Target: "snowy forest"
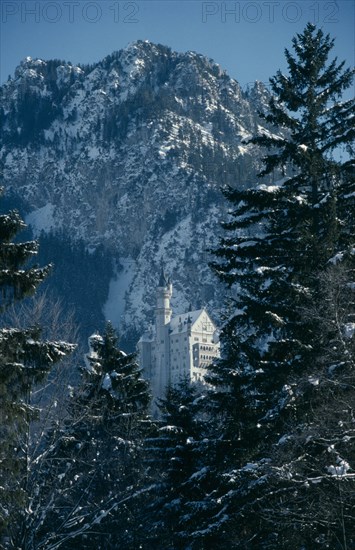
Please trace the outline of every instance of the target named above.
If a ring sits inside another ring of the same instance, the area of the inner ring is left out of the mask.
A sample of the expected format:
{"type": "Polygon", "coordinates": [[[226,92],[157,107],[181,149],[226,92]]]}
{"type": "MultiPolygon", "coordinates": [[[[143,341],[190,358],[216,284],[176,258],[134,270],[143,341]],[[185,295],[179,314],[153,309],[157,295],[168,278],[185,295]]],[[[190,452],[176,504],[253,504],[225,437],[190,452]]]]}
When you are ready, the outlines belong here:
{"type": "Polygon", "coordinates": [[[21,240],[25,224],[15,209],[0,215],[0,548],[22,550],[86,549],[163,550],[271,550],[355,550],[355,260],[354,99],[343,100],[344,93],[352,87],[354,71],[332,57],[333,38],[309,23],[285,51],[288,73],[278,72],[270,79],[271,97],[266,113],[260,113],[270,131],[257,132],[249,141],[262,152],[263,164],[257,182],[244,180],[220,187],[230,207],[222,226],[222,235],[208,267],[230,291],[221,329],[221,357],[209,366],[205,384],[193,384],[183,379],[178,387],[168,387],[165,398],[159,402],[160,416],[152,416],[150,382],[143,379],[137,356],[122,351],[119,338],[112,324],[91,338],[91,352],[84,357],[73,336],[78,318],[86,312],[63,312],[63,304],[48,301],[39,289],[51,274],[51,264],[41,268],[35,263],[39,248],[37,240],[21,240]]]}

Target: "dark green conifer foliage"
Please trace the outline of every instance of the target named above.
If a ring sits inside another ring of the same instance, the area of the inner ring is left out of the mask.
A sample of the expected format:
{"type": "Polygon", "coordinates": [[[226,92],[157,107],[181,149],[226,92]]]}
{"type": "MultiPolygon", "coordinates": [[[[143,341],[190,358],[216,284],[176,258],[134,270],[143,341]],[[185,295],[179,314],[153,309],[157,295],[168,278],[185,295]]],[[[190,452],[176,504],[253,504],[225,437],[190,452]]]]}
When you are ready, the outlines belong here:
{"type": "MultiPolygon", "coordinates": [[[[256,188],[239,191],[227,188],[226,193],[233,207],[230,221],[224,224],[226,235],[221,241],[213,267],[222,280],[236,290],[222,332],[223,358],[210,368],[207,379],[217,391],[212,392],[210,410],[226,420],[223,438],[230,441],[229,470],[224,470],[224,479],[231,479],[231,491],[220,498],[236,523],[230,525],[240,548],[289,548],[294,540],[299,547],[314,548],[319,544],[342,548],[351,542],[351,505],[346,507],[336,491],[336,479],[325,470],[333,442],[334,457],[345,456],[345,462],[354,456],[350,444],[346,451],[331,419],[325,429],[319,419],[325,417],[328,403],[334,411],[337,403],[342,403],[343,411],[337,410],[345,426],[349,426],[349,415],[344,408],[353,398],[350,355],[343,336],[353,324],[353,309],[351,293],[354,269],[354,216],[352,159],[341,160],[339,149],[351,156],[353,152],[355,101],[341,101],[342,94],[351,84],[353,72],[328,59],[334,43],[329,36],[309,24],[293,41],[294,55],[286,50],[289,73],[287,77],[279,71],[270,83],[274,95],[266,121],[275,127],[274,132],[256,136],[250,141],[267,149],[261,177],[283,169],[287,175],[274,185],[259,184],[256,188]],[[349,299],[349,313],[343,314],[335,299],[346,291],[349,299]],[[312,520],[312,506],[322,498],[329,504],[312,520]],[[324,285],[324,277],[337,280],[330,286],[324,285]],[[342,275],[337,274],[338,264],[343,264],[342,275]],[[279,135],[277,128],[282,128],[286,134],[279,135]],[[335,509],[326,509],[332,501],[335,509]],[[319,482],[319,492],[312,487],[319,482]],[[325,316],[330,307],[333,315],[325,316]]],[[[338,489],[347,492],[351,482],[351,476],[343,474],[338,489]]]]}
{"type": "Polygon", "coordinates": [[[261,116],[276,129],[275,134],[256,135],[251,142],[267,148],[268,152],[264,159],[264,168],[260,175],[265,176],[277,169],[283,170],[287,165],[294,170],[294,175],[284,183],[284,188],[290,188],[291,195],[303,200],[308,209],[302,222],[302,229],[306,244],[307,263],[316,269],[325,262],[336,247],[339,230],[335,211],[339,190],[344,179],[353,165],[355,130],[354,126],[355,98],[343,102],[341,94],[351,86],[354,75],[354,70],[344,68],[345,62],[338,63],[336,58],[330,62],[329,57],[335,41],[311,24],[308,24],[302,34],[297,34],[292,41],[294,53],[286,49],[285,53],[289,72],[287,76],[278,71],[270,81],[274,96],[269,105],[269,113],[261,116]],[[338,156],[342,150],[353,159],[344,162],[336,160],[335,151],[338,156]],[[277,136],[277,128],[283,128],[288,132],[284,138],[277,136]]]}
{"type": "MultiPolygon", "coordinates": [[[[29,497],[27,493],[28,459],[31,438],[30,427],[38,412],[32,400],[32,392],[45,378],[54,363],[72,350],[72,346],[63,342],[41,341],[41,330],[37,327],[22,329],[4,326],[2,321],[0,331],[0,510],[0,534],[6,536],[3,544],[15,545],[18,540],[20,525],[25,514],[29,497]]],[[[24,268],[25,264],[37,253],[37,242],[17,243],[13,241],[19,231],[25,227],[17,212],[13,211],[0,216],[0,314],[4,314],[13,303],[35,293],[38,285],[48,274],[50,266],[42,268],[32,267],[24,268]]]]}
{"type": "Polygon", "coordinates": [[[260,184],[257,188],[243,191],[227,190],[227,195],[234,207],[230,222],[224,224],[226,235],[216,253],[217,259],[213,266],[220,278],[236,288],[237,296],[230,316],[223,329],[225,359],[210,370],[209,381],[215,385],[233,388],[227,397],[234,402],[229,411],[235,426],[244,425],[245,435],[256,443],[267,436],[261,425],[269,425],[274,432],[281,412],[294,411],[295,395],[292,385],[303,372],[311,369],[318,352],[315,321],[301,312],[318,301],[317,273],[326,267],[328,260],[342,247],[350,245],[346,223],[349,219],[349,162],[338,162],[331,153],[342,145],[352,152],[354,101],[340,102],[342,92],[350,86],[354,72],[344,68],[344,63],[327,62],[333,43],[329,36],[309,24],[293,41],[294,55],[285,50],[290,75],[286,76],[279,71],[271,81],[273,95],[266,121],[275,126],[275,132],[256,136],[251,141],[267,149],[261,176],[266,176],[276,169],[291,168],[294,173],[273,186],[260,184]],[[338,208],[340,189],[345,220],[339,219],[338,208]],[[287,131],[284,138],[276,134],[279,127],[287,131]]]}
{"type": "Polygon", "coordinates": [[[39,255],[41,263],[51,262],[54,264],[51,276],[44,286],[53,295],[63,301],[66,305],[74,309],[75,319],[82,342],[86,345],[88,336],[96,329],[103,330],[105,326],[105,320],[102,312],[103,306],[108,297],[109,284],[113,274],[113,263],[112,256],[101,246],[89,253],[84,242],[78,239],[74,241],[64,232],[54,233],[42,234],[39,239],[40,248],[39,255]]]}
{"type": "Polygon", "coordinates": [[[108,323],[104,336],[94,335],[90,338],[91,351],[88,357],[88,366],[82,369],[82,385],[73,396],[66,427],[55,428],[50,435],[47,456],[49,481],[42,494],[42,509],[51,499],[55,504],[48,507],[45,522],[38,516],[38,527],[35,531],[38,548],[47,540],[55,549],[57,544],[70,548],[96,549],[136,548],[137,525],[136,518],[139,514],[140,499],[144,498],[145,491],[140,492],[143,472],[142,449],[143,440],[153,427],[149,414],[150,394],[147,382],[143,380],[138,366],[133,355],[127,355],[118,348],[118,338],[112,326],[108,323]],[[57,483],[55,492],[52,486],[57,483]]]}
{"type": "Polygon", "coordinates": [[[298,264],[303,262],[296,250],[302,242],[297,230],[289,226],[289,221],[302,218],[302,207],[282,189],[275,187],[260,186],[255,190],[231,191],[227,195],[236,205],[231,222],[223,226],[233,236],[224,238],[216,255],[222,260],[214,265],[221,278],[231,285],[237,284],[237,296],[233,302],[232,313],[223,328],[222,337],[224,358],[211,367],[207,380],[219,389],[212,398],[213,405],[226,416],[226,437],[234,439],[243,457],[247,447],[252,448],[276,430],[281,411],[286,412],[293,400],[291,388],[286,387],[291,375],[300,372],[305,365],[311,362],[315,352],[312,339],[312,321],[302,319],[299,310],[300,304],[305,307],[310,298],[306,282],[297,278],[299,271],[298,264]],[[224,390],[229,387],[226,396],[224,390]]]}
{"type": "Polygon", "coordinates": [[[18,232],[26,227],[24,223],[16,211],[12,211],[8,213],[0,216],[0,237],[1,241],[0,260],[0,279],[1,291],[0,312],[2,313],[14,302],[34,293],[37,287],[49,273],[50,266],[40,269],[33,267],[26,270],[21,269],[21,266],[38,253],[38,243],[34,241],[16,244],[12,242],[18,232]]]}
{"type": "Polygon", "coordinates": [[[147,442],[147,455],[152,465],[152,469],[155,473],[156,482],[153,490],[151,503],[147,510],[149,520],[147,528],[148,535],[146,542],[149,548],[155,546],[166,549],[201,549],[218,547],[220,534],[221,506],[217,501],[215,463],[208,435],[210,426],[206,424],[201,405],[205,397],[201,392],[201,387],[185,379],[176,387],[168,387],[165,398],[161,400],[160,405],[162,416],[161,425],[156,436],[147,442]]]}

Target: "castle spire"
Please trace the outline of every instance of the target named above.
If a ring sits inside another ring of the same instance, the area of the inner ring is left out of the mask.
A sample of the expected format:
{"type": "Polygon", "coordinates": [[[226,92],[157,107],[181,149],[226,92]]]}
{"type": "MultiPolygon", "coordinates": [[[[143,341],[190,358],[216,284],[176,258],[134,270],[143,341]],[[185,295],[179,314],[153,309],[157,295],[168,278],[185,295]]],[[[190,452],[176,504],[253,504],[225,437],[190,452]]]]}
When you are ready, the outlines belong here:
{"type": "Polygon", "coordinates": [[[164,264],[162,263],[161,267],[161,271],[159,281],[159,287],[167,287],[170,283],[170,278],[166,276],[166,274],[164,268],[164,264]]]}

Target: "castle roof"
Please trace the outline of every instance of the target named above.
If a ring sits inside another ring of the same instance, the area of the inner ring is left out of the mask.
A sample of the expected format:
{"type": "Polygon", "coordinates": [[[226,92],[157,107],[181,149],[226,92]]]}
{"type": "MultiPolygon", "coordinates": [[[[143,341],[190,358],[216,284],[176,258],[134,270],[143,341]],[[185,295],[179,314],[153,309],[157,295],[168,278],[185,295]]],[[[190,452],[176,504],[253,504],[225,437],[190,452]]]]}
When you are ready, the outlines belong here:
{"type": "Polygon", "coordinates": [[[161,271],[159,281],[159,287],[165,287],[169,285],[170,283],[170,281],[165,272],[164,269],[163,265],[162,264],[161,271]]]}
{"type": "MultiPolygon", "coordinates": [[[[205,308],[177,315],[170,320],[169,327],[169,334],[172,335],[176,334],[180,334],[187,331],[190,327],[192,328],[199,319],[204,312],[210,321],[210,318],[205,308]]],[[[141,337],[139,341],[142,342],[153,342],[155,339],[155,330],[152,325],[149,330],[144,333],[141,337]]]]}
{"type": "Polygon", "coordinates": [[[188,326],[193,326],[205,310],[201,308],[200,310],[192,311],[182,314],[176,316],[171,319],[170,323],[170,327],[169,334],[175,334],[187,331],[188,326]]]}

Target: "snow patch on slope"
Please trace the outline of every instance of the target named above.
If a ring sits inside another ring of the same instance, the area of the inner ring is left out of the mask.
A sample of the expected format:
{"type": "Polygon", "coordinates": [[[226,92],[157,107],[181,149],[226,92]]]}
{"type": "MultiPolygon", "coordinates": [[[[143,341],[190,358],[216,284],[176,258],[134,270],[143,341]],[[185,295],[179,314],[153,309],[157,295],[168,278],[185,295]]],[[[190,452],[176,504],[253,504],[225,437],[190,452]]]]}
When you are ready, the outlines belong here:
{"type": "Polygon", "coordinates": [[[26,216],[25,220],[26,224],[31,226],[33,230],[35,237],[38,237],[42,231],[49,232],[53,228],[58,228],[58,224],[55,219],[54,213],[55,209],[54,204],[49,203],[42,207],[33,211],[26,216]]]}
{"type": "Polygon", "coordinates": [[[116,327],[120,326],[126,307],[126,297],[132,283],[136,269],[136,262],[131,258],[120,259],[123,269],[117,273],[115,278],[110,281],[109,293],[107,301],[103,309],[104,317],[108,320],[116,327]]]}

